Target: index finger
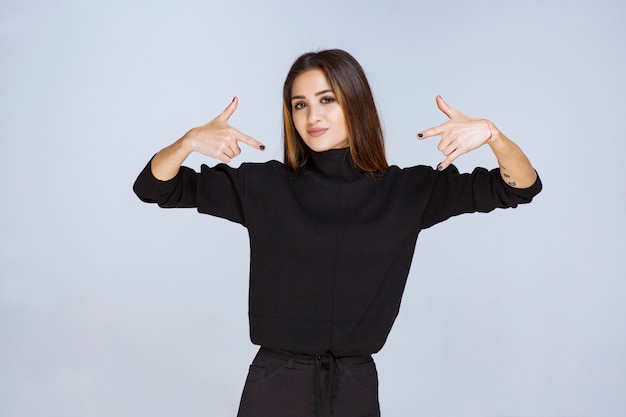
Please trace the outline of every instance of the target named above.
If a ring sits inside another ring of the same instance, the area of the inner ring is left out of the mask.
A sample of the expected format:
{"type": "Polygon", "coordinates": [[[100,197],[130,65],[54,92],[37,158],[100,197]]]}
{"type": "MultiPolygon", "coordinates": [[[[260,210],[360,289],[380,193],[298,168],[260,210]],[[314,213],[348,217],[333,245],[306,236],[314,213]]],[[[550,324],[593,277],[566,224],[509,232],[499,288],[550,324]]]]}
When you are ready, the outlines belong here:
{"type": "Polygon", "coordinates": [[[264,145],[260,142],[252,137],[243,133],[240,131],[235,129],[236,133],[236,135],[235,139],[239,142],[241,142],[253,147],[262,151],[265,150],[265,145],[264,145]]]}
{"type": "Polygon", "coordinates": [[[417,134],[417,138],[421,140],[424,139],[435,136],[440,136],[444,133],[443,129],[443,125],[439,125],[439,126],[429,128],[417,134]]]}

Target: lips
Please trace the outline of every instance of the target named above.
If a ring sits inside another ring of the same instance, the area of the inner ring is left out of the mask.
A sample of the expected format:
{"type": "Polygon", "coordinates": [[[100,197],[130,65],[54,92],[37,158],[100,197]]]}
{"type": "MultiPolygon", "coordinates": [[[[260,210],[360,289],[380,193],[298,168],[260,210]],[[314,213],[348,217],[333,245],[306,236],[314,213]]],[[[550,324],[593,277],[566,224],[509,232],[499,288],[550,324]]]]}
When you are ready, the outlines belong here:
{"type": "Polygon", "coordinates": [[[313,128],[315,129],[311,129],[307,130],[308,134],[313,137],[318,137],[322,135],[328,131],[328,128],[313,128]]]}

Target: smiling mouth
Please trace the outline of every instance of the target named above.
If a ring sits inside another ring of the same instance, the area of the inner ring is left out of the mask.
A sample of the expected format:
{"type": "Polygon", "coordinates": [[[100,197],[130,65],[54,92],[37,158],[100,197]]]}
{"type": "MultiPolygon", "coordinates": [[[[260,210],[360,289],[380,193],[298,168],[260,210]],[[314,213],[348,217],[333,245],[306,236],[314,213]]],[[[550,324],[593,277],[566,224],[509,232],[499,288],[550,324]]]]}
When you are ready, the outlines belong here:
{"type": "Polygon", "coordinates": [[[324,134],[328,129],[329,128],[317,128],[315,129],[311,129],[307,131],[310,136],[314,137],[318,137],[324,134]]]}

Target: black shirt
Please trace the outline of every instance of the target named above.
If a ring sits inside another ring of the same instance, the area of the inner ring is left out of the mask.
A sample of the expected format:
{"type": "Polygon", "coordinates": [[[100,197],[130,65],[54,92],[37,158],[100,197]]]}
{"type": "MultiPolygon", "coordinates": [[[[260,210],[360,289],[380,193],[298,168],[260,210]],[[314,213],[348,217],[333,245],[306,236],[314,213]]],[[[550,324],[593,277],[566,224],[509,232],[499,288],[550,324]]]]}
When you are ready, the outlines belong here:
{"type": "Polygon", "coordinates": [[[528,189],[516,189],[504,183],[497,168],[491,171],[478,167],[470,174],[460,174],[453,165],[441,172],[422,166],[401,169],[393,165],[381,174],[364,174],[354,167],[347,149],[313,152],[304,170],[295,173],[278,161],[243,164],[238,169],[221,164],[211,168],[203,164],[200,174],[183,166],[176,177],[168,181],[160,181],[151,174],[150,162],[135,181],[134,190],[142,201],[158,203],[162,207],[196,207],[199,212],[218,216],[242,224],[248,229],[250,240],[250,278],[249,307],[250,335],[253,343],[270,348],[313,355],[329,352],[338,357],[376,353],[382,348],[397,315],[419,231],[455,215],[472,212],[484,212],[530,202],[541,189],[540,179],[528,189]]]}

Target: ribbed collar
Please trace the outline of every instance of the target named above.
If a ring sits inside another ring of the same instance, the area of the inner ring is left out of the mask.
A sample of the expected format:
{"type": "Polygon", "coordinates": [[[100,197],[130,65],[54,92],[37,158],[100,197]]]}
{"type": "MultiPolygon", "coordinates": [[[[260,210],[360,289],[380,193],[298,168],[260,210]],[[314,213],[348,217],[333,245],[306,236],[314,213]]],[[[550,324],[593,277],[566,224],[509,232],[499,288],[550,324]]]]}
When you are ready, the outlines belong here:
{"type": "Polygon", "coordinates": [[[307,168],[329,177],[347,181],[358,179],[361,175],[360,171],[353,163],[350,153],[349,148],[343,148],[339,149],[333,149],[321,152],[315,152],[311,150],[309,160],[307,164],[307,168]]]}

